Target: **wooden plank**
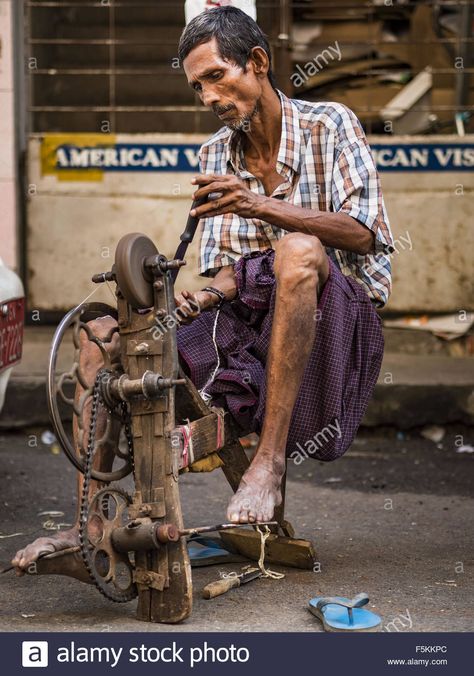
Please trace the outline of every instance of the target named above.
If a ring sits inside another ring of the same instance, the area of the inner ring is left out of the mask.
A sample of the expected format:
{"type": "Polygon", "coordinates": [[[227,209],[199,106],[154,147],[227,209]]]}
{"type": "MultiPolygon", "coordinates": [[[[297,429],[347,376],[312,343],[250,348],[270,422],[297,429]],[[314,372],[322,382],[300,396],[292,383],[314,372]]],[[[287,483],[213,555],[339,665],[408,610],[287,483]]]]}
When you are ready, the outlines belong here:
{"type": "MultiPolygon", "coordinates": [[[[172,523],[180,529],[183,525],[176,477],[166,471],[170,465],[171,447],[169,434],[174,425],[174,390],[170,390],[164,398],[148,402],[135,398],[130,402],[132,417],[138,416],[140,423],[133,426],[135,466],[136,494],[146,504],[154,504],[155,514],[162,517],[154,521],[172,523]]],[[[191,570],[185,542],[183,538],[177,543],[171,543],[155,551],[136,553],[136,567],[140,572],[140,578],[137,617],[143,621],[164,622],[177,622],[188,616],[191,610],[192,589],[191,582],[191,570]]],[[[144,372],[151,368],[167,377],[177,375],[170,372],[175,338],[170,331],[164,355],[128,354],[127,343],[134,340],[136,345],[149,339],[149,326],[142,315],[128,314],[126,303],[119,301],[119,319],[121,330],[121,345],[122,361],[125,371],[135,378],[141,378],[144,372]],[[129,315],[131,323],[127,320],[129,315]]]]}
{"type": "MultiPolygon", "coordinates": [[[[179,426],[172,431],[173,447],[175,452],[178,453],[178,466],[180,470],[190,465],[194,462],[217,450],[219,415],[215,413],[210,414],[188,424],[185,432],[179,426]],[[190,438],[190,442],[187,438],[188,434],[190,438]]],[[[222,420],[222,425],[224,429],[224,423],[222,420]]]]}
{"type": "MultiPolygon", "coordinates": [[[[312,569],[317,559],[313,544],[309,541],[270,534],[265,544],[265,562],[304,569],[312,569]]],[[[220,532],[223,543],[234,551],[252,560],[258,561],[260,556],[261,542],[260,534],[256,531],[237,528],[226,530],[220,532]]]]}
{"type": "Polygon", "coordinates": [[[186,420],[195,420],[199,418],[210,414],[211,410],[203,400],[200,395],[197,389],[181,368],[179,370],[179,379],[186,379],[186,385],[179,386],[177,390],[176,403],[176,418],[178,422],[183,422],[186,420]]]}
{"type": "MultiPolygon", "coordinates": [[[[170,623],[179,622],[190,615],[192,607],[192,587],[191,568],[185,538],[181,538],[178,542],[168,544],[152,554],[153,571],[166,576],[167,584],[162,591],[153,589],[151,593],[150,620],[155,622],[170,623]]],[[[171,442],[171,433],[175,426],[175,388],[168,390],[168,411],[153,414],[162,416],[162,424],[163,435],[153,437],[152,486],[164,488],[164,494],[166,514],[164,522],[173,524],[180,529],[184,527],[178,488],[178,474],[173,467],[173,450],[171,442]]],[[[165,333],[163,341],[162,367],[160,371],[164,377],[177,377],[178,373],[174,371],[177,358],[176,326],[165,333]]],[[[163,278],[164,290],[156,291],[156,306],[159,301],[165,310],[167,305],[172,306],[172,285],[169,279],[163,278]],[[165,303],[165,291],[169,301],[165,303]]],[[[159,356],[154,356],[155,363],[159,356]]]]}
{"type": "Polygon", "coordinates": [[[132,432],[134,437],[141,437],[142,435],[141,417],[139,416],[134,416],[132,419],[132,432]]]}
{"type": "MultiPolygon", "coordinates": [[[[148,415],[155,412],[157,413],[161,413],[165,412],[168,408],[168,397],[165,393],[165,395],[159,398],[151,400],[142,398],[143,399],[135,399],[134,404],[134,415],[148,415]]],[[[149,366],[143,369],[143,370],[140,376],[147,370],[149,370],[149,366]]]]}
{"type": "Polygon", "coordinates": [[[244,450],[238,439],[234,437],[224,448],[218,451],[218,455],[224,463],[222,470],[233,491],[236,491],[243,475],[249,466],[250,463],[244,450]]]}
{"type": "Polygon", "coordinates": [[[161,416],[155,415],[154,418],[154,435],[157,436],[163,436],[163,417],[161,416]]]}

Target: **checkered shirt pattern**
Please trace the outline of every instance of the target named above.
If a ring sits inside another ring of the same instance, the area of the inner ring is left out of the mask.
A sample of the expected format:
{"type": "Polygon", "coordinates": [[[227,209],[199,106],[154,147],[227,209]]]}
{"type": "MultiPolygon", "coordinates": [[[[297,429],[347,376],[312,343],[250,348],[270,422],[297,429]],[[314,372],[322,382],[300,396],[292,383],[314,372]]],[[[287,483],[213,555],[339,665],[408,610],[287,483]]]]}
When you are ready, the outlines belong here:
{"type": "MultiPolygon", "coordinates": [[[[278,90],[282,108],[282,131],[276,170],[282,177],[282,182],[271,195],[304,208],[322,211],[345,212],[375,232],[375,253],[366,255],[326,247],[327,253],[345,276],[351,276],[363,286],[370,299],[380,308],[386,303],[391,291],[391,254],[393,250],[393,240],[381,190],[380,182],[370,148],[360,123],[354,113],[341,104],[330,102],[316,103],[290,99],[278,90]]],[[[288,231],[258,219],[246,219],[229,213],[220,216],[202,219],[199,264],[199,273],[204,276],[214,276],[222,266],[233,264],[247,253],[272,248],[288,231]]],[[[240,133],[224,127],[202,145],[200,152],[200,171],[204,174],[221,174],[234,173],[242,179],[250,190],[263,195],[265,191],[262,183],[246,170],[240,133]]]]}

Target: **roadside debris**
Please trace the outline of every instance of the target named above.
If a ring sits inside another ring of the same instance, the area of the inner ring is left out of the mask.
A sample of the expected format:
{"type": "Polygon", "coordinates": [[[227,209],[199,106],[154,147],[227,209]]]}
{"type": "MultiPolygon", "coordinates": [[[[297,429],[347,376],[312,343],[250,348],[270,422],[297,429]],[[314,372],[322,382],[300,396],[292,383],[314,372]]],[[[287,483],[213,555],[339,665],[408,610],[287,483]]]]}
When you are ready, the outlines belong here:
{"type": "Polygon", "coordinates": [[[58,442],[54,433],[49,430],[46,430],[42,432],[40,439],[41,439],[42,444],[50,447],[51,453],[55,455],[59,455],[61,451],[60,446],[58,442]]]}
{"type": "Polygon", "coordinates": [[[464,444],[466,445],[462,445],[457,448],[456,447],[456,452],[459,453],[474,453],[474,447],[471,445],[470,445],[464,444]]]}
{"type": "Polygon", "coordinates": [[[421,430],[420,435],[425,438],[432,441],[438,445],[444,437],[446,432],[444,428],[440,426],[435,425],[431,425],[425,427],[421,430]]]}
{"type": "Polygon", "coordinates": [[[41,437],[41,442],[45,445],[49,445],[53,444],[56,440],[54,433],[49,430],[46,430],[42,432],[41,437]]]}

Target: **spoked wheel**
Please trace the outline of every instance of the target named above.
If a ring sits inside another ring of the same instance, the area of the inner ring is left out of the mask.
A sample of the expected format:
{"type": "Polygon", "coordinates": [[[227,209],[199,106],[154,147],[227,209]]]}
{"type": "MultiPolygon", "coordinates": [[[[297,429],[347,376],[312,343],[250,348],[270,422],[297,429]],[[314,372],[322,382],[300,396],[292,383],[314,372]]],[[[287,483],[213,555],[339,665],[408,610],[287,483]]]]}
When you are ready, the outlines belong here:
{"type": "MultiPolygon", "coordinates": [[[[47,398],[49,411],[56,436],[68,458],[77,469],[84,474],[84,460],[87,450],[86,436],[87,430],[84,423],[84,411],[91,399],[95,382],[88,383],[80,367],[79,355],[80,345],[80,332],[84,331],[90,341],[94,342],[100,350],[104,361],[104,368],[113,372],[114,366],[111,362],[106,346],[118,330],[117,326],[113,327],[102,340],[95,336],[87,322],[108,315],[117,320],[117,309],[103,303],[88,303],[73,309],[62,319],[54,335],[49,358],[47,385],[47,398]],[[71,328],[74,347],[73,363],[69,371],[58,373],[57,366],[58,356],[63,340],[71,328]],[[78,453],[65,430],[60,409],[60,402],[70,408],[72,412],[73,423],[77,424],[78,434],[78,453]],[[84,389],[77,401],[73,392],[66,392],[66,388],[74,388],[78,383],[84,389]]],[[[109,472],[100,471],[93,469],[91,475],[93,479],[104,482],[118,481],[132,472],[133,464],[130,447],[122,452],[117,441],[115,453],[120,460],[120,466],[109,472]]],[[[100,445],[111,439],[112,429],[114,422],[112,413],[107,410],[107,422],[102,436],[96,439],[96,444],[100,445]]]]}

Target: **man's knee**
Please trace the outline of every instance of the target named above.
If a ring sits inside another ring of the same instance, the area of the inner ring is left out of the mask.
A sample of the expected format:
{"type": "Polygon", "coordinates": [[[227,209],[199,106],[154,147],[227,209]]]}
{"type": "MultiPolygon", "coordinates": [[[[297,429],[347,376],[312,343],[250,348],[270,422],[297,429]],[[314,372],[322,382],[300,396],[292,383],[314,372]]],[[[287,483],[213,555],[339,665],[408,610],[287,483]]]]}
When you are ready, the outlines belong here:
{"type": "Polygon", "coordinates": [[[279,281],[284,282],[288,280],[299,280],[303,278],[313,278],[317,282],[320,276],[325,277],[327,266],[327,256],[324,248],[320,241],[317,237],[300,233],[289,233],[279,240],[275,248],[275,259],[274,268],[275,276],[279,281]]]}

